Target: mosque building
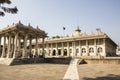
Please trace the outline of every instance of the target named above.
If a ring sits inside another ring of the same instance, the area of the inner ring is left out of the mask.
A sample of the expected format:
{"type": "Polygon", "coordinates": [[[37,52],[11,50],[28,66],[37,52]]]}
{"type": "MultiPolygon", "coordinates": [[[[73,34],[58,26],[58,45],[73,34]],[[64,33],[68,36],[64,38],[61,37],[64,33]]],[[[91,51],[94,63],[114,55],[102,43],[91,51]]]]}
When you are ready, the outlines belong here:
{"type": "MultiPolygon", "coordinates": [[[[108,36],[108,35],[103,32],[99,30],[99,31],[96,32],[98,33],[93,33],[93,32],[89,34],[84,33],[83,34],[79,28],[78,26],[77,28],[73,34],[66,37],[62,37],[50,38],[46,38],[45,41],[44,45],[42,45],[42,43],[40,40],[38,44],[39,46],[39,47],[38,51],[39,55],[43,53],[42,50],[43,47],[44,47],[45,58],[46,57],[105,57],[116,56],[116,52],[117,44],[109,37],[108,36]]],[[[35,45],[33,42],[32,47],[33,45],[32,52],[35,53],[35,45]]]]}
{"type": "MultiPolygon", "coordinates": [[[[98,58],[111,57],[116,56],[116,50],[118,46],[117,45],[110,37],[103,32],[100,31],[100,30],[96,33],[89,33],[91,34],[82,33],[78,26],[77,28],[73,34],[65,37],[62,37],[48,38],[47,33],[39,28],[40,27],[35,28],[30,25],[31,24],[27,25],[22,24],[20,21],[17,23],[12,25],[0,30],[0,64],[4,64],[9,65],[13,62],[14,64],[14,61],[22,60],[33,59],[33,60],[39,58],[37,59],[42,59],[39,57],[50,58],[65,58],[69,57],[88,58],[98,58]],[[16,60],[17,59],[19,60],[16,60]]],[[[18,63],[17,61],[16,63],[18,63]]]]}

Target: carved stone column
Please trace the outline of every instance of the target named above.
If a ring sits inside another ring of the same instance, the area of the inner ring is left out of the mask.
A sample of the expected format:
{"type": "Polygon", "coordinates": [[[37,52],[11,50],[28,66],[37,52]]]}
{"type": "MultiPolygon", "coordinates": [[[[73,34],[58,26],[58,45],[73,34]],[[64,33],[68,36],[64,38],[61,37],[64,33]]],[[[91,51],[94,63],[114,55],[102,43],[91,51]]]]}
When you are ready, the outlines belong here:
{"type": "Polygon", "coordinates": [[[97,46],[96,42],[97,44],[96,39],[94,39],[94,47],[95,45],[94,53],[97,57],[98,55],[97,50],[97,46]]]}
{"type": "Polygon", "coordinates": [[[0,57],[4,58],[5,56],[5,52],[6,40],[6,36],[4,36],[4,42],[2,52],[2,56],[0,57]]]}
{"type": "Polygon", "coordinates": [[[18,42],[17,40],[18,44],[17,42],[18,48],[19,53],[20,52],[21,46],[21,39],[22,38],[18,37],[18,42]]]}
{"type": "Polygon", "coordinates": [[[56,42],[56,56],[58,56],[58,46],[56,42]]]}
{"type": "Polygon", "coordinates": [[[50,42],[51,46],[50,56],[53,56],[53,44],[51,43],[50,42]]]}
{"type": "Polygon", "coordinates": [[[35,55],[38,56],[38,37],[36,37],[36,44],[35,55]]]}
{"type": "Polygon", "coordinates": [[[64,49],[63,42],[61,42],[62,46],[62,48],[61,52],[62,50],[61,55],[64,56],[64,49]]]}
{"type": "Polygon", "coordinates": [[[26,34],[24,38],[24,45],[23,56],[22,55],[23,58],[27,58],[27,41],[28,35],[26,34]]]}
{"type": "Polygon", "coordinates": [[[67,42],[67,49],[68,47],[67,52],[67,56],[71,57],[70,56],[70,51],[69,53],[70,49],[69,46],[69,42],[67,42]]]}
{"type": "Polygon", "coordinates": [[[106,57],[107,56],[106,49],[106,39],[103,39],[103,53],[105,54],[101,55],[106,57]]]}
{"type": "Polygon", "coordinates": [[[75,41],[72,42],[73,50],[73,54],[72,54],[74,58],[76,56],[76,52],[75,41]]]}
{"type": "Polygon", "coordinates": [[[79,41],[79,45],[80,49],[79,50],[80,56],[82,56],[82,48],[81,41],[79,41]]]}
{"type": "Polygon", "coordinates": [[[9,35],[8,44],[8,49],[7,58],[9,58],[11,53],[11,35],[9,35]]]}
{"type": "Polygon", "coordinates": [[[89,55],[89,51],[88,40],[86,40],[86,53],[88,57],[89,55]]]}
{"type": "Polygon", "coordinates": [[[50,56],[49,49],[49,43],[46,43],[46,52],[47,56],[50,56]]]}
{"type": "Polygon", "coordinates": [[[45,57],[44,48],[45,47],[44,42],[44,38],[42,38],[42,46],[43,44],[42,49],[42,53],[43,57],[45,57]]]}
{"type": "Polygon", "coordinates": [[[29,50],[31,56],[32,46],[32,39],[30,38],[29,50]]]}
{"type": "Polygon", "coordinates": [[[1,47],[1,35],[0,37],[0,58],[2,54],[1,47]]]}
{"type": "Polygon", "coordinates": [[[16,33],[15,37],[14,46],[15,44],[14,48],[14,52],[13,57],[14,58],[18,55],[17,52],[17,45],[18,37],[18,33],[16,33]]]}

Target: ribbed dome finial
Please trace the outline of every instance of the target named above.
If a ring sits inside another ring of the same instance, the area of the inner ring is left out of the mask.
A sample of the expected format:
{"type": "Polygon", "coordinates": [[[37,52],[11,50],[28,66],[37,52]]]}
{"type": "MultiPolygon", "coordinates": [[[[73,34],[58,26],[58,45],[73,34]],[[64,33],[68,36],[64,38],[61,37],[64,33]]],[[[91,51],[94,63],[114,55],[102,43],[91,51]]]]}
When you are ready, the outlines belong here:
{"type": "Polygon", "coordinates": [[[80,31],[79,26],[77,26],[77,29],[75,31],[81,32],[81,29],[80,31]]]}

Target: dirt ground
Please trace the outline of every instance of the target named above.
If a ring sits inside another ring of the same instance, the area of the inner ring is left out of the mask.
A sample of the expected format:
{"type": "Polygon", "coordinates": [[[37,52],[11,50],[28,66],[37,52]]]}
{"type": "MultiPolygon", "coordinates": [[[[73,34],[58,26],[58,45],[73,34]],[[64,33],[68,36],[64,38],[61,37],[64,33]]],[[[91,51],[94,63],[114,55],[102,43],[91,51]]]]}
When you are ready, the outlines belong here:
{"type": "Polygon", "coordinates": [[[83,65],[78,65],[78,69],[79,77],[83,79],[84,80],[120,80],[120,65],[115,64],[117,65],[113,64],[81,64],[83,65]]]}
{"type": "Polygon", "coordinates": [[[29,64],[25,65],[20,65],[10,66],[0,65],[0,80],[62,80],[62,78],[63,78],[66,71],[68,67],[68,65],[56,64],[29,64]]]}

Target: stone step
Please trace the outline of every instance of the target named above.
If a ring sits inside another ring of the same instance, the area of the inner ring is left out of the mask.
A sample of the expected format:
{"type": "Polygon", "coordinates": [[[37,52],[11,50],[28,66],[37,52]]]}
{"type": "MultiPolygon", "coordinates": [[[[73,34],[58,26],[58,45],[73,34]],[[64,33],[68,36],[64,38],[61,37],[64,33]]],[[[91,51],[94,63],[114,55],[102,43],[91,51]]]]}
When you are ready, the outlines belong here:
{"type": "Polygon", "coordinates": [[[13,63],[14,58],[0,58],[0,64],[9,65],[11,65],[12,61],[13,63]]]}

